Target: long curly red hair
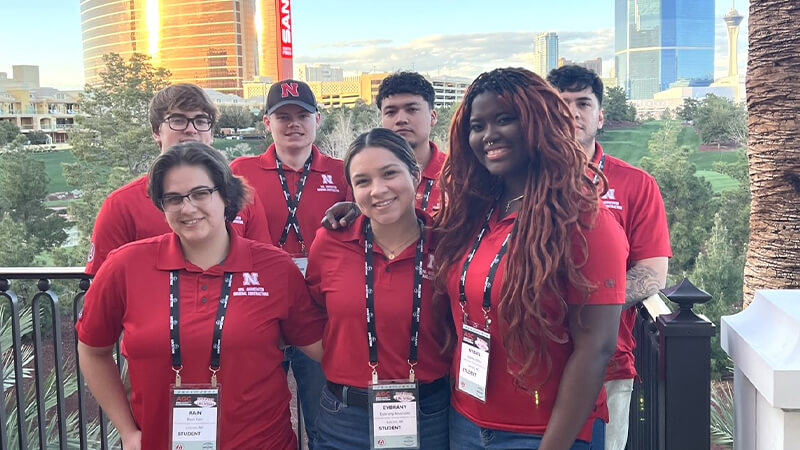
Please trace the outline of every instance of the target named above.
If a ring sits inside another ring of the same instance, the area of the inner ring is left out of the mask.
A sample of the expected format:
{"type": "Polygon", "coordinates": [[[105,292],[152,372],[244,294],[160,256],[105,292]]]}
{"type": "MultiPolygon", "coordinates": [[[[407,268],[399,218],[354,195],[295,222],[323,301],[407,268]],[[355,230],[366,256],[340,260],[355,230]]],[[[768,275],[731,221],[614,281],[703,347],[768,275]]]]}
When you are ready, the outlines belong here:
{"type": "MultiPolygon", "coordinates": [[[[508,253],[498,309],[500,324],[505,331],[503,338],[508,358],[508,368],[518,387],[531,391],[539,386],[528,386],[525,379],[547,379],[552,371],[552,362],[546,348],[548,339],[563,344],[569,336],[555,334],[553,326],[565,322],[568,306],[563,288],[565,282],[577,287],[586,297],[593,287],[579,270],[587,257],[587,245],[581,230],[592,225],[598,206],[598,191],[587,171],[587,157],[575,138],[575,125],[568,106],[545,80],[530,71],[519,68],[504,68],[481,74],[469,87],[452,120],[450,131],[450,152],[441,171],[442,208],[436,218],[438,240],[435,257],[438,264],[437,295],[446,300],[446,282],[449,270],[461,270],[458,264],[471,245],[503,186],[502,178],[490,174],[473,153],[469,143],[471,108],[476,95],[486,92],[494,93],[518,114],[529,152],[529,165],[523,200],[517,218],[517,230],[508,253]],[[582,258],[572,258],[573,239],[577,236],[583,251],[582,258]]],[[[596,167],[590,168],[599,175],[603,186],[608,184],[596,167]]]]}

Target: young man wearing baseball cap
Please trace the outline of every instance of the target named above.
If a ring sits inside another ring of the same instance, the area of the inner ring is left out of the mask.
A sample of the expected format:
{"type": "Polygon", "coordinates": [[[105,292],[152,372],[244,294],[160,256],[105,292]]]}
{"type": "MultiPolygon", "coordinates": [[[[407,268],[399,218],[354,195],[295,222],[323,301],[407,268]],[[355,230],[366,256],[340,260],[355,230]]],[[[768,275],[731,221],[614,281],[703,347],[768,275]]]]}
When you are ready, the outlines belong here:
{"type": "MultiPolygon", "coordinates": [[[[273,136],[274,142],[262,155],[237,158],[230,166],[234,173],[245,177],[259,195],[268,219],[273,244],[282,248],[290,254],[304,273],[307,261],[307,253],[326,210],[335,203],[349,199],[342,161],[325,155],[313,144],[320,121],[320,115],[314,94],[306,83],[288,78],[273,84],[269,89],[263,121],[266,129],[273,136]]],[[[320,396],[325,380],[319,364],[290,346],[285,352],[296,379],[310,447],[313,448],[316,431],[315,422],[320,396]]]]}

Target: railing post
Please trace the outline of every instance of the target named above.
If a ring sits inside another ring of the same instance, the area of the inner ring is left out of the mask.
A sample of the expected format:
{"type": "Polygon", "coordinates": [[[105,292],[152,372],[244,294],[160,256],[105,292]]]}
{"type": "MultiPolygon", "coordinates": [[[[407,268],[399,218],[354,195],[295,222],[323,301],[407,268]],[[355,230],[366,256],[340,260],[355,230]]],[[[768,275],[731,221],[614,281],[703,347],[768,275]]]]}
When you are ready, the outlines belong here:
{"type": "MultiPolygon", "coordinates": [[[[16,411],[17,421],[17,430],[19,450],[28,450],[27,433],[27,423],[25,420],[25,413],[26,405],[25,400],[22,352],[22,346],[20,316],[20,306],[19,301],[15,293],[10,290],[10,284],[9,280],[5,278],[0,278],[0,297],[6,297],[9,301],[12,329],[12,345],[14,360],[14,374],[15,380],[14,387],[16,398],[17,407],[16,411]]],[[[7,422],[4,421],[1,425],[5,430],[7,422]]],[[[8,448],[4,443],[3,449],[8,448]]],[[[3,403],[0,407],[5,408],[3,403]]]]}
{"type": "Polygon", "coordinates": [[[665,450],[710,449],[710,338],[715,334],[715,326],[706,318],[695,314],[691,309],[695,304],[707,302],[711,299],[710,295],[694,286],[687,278],[680,283],[662,291],[669,300],[679,305],[679,309],[671,314],[659,316],[656,324],[659,331],[660,362],[659,405],[659,420],[664,426],[659,428],[659,448],[665,450]]]}

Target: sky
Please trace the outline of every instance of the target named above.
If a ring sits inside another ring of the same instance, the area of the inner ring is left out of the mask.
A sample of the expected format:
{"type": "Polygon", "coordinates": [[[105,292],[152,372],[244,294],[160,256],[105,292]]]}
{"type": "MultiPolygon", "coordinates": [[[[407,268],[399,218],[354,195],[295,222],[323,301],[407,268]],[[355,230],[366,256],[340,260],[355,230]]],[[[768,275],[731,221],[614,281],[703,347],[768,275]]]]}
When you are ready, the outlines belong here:
{"type": "MultiPolygon", "coordinates": [[[[614,60],[614,17],[612,0],[405,0],[399,3],[380,0],[293,0],[292,5],[295,64],[327,63],[351,72],[412,70],[429,74],[459,76],[472,79],[480,73],[498,67],[515,66],[532,67],[532,44],[536,32],[555,31],[559,36],[559,55],[574,61],[603,57],[604,75],[608,75],[614,60]]],[[[84,84],[79,0],[0,0],[0,71],[11,77],[12,65],[39,65],[41,85],[67,89],[81,89],[84,84]]],[[[732,0],[715,0],[715,77],[724,76],[727,70],[727,38],[723,17],[731,7],[732,0]]],[[[748,0],[735,0],[736,8],[745,18],[740,27],[739,46],[739,71],[742,75],[746,69],[748,0]]]]}

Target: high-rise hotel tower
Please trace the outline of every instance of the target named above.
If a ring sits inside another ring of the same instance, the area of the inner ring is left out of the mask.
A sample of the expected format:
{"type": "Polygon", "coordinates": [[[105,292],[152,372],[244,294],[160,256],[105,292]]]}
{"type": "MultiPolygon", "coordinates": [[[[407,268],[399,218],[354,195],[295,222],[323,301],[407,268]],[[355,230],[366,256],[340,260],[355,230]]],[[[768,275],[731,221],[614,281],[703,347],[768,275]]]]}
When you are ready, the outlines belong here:
{"type": "Polygon", "coordinates": [[[143,53],[151,56],[154,65],[167,68],[172,74],[171,83],[188,82],[227,93],[242,95],[242,81],[258,77],[268,77],[275,81],[292,76],[292,28],[290,0],[80,0],[85,78],[90,84],[98,80],[97,73],[103,69],[102,55],[111,52],[119,53],[126,59],[133,53],[143,53]]]}

